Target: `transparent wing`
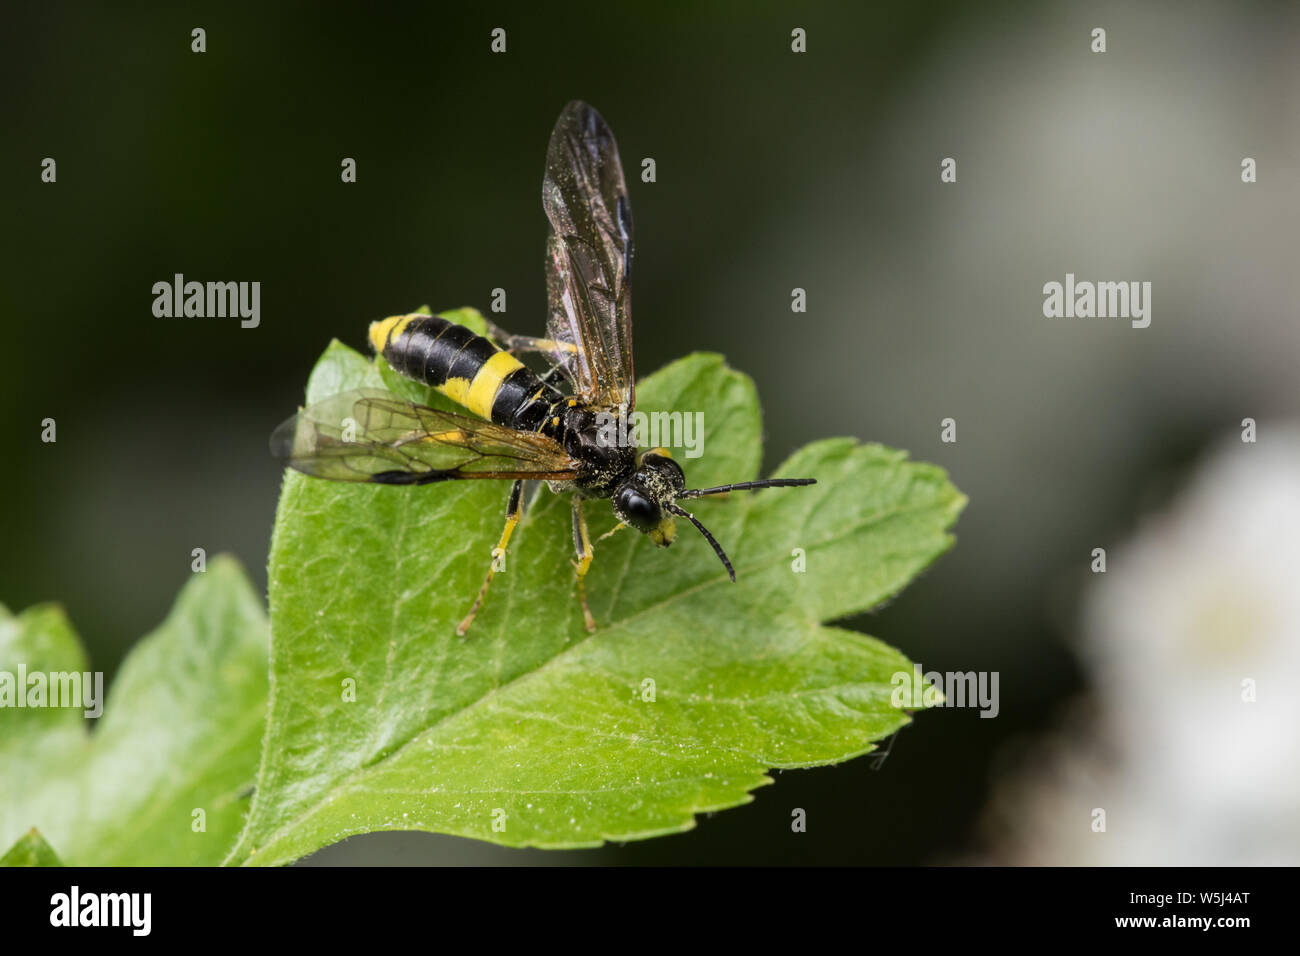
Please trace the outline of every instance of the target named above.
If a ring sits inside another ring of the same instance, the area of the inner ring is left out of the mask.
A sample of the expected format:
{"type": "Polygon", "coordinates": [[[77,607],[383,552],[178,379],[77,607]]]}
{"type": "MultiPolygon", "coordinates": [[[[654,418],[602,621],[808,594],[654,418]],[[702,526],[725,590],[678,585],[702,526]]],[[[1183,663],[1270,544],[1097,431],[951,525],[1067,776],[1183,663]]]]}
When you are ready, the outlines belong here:
{"type": "Polygon", "coordinates": [[[603,406],[634,405],[634,386],[629,281],[633,244],[630,206],[616,143],[609,127],[593,107],[575,100],[566,106],[554,127],[548,148],[542,201],[552,229],[547,244],[548,336],[556,345],[551,358],[566,371],[578,398],[603,406]]]}
{"type": "Polygon", "coordinates": [[[306,408],[280,425],[271,437],[272,453],[295,469],[317,477],[345,481],[409,484],[473,478],[523,478],[565,480],[575,477],[577,465],[553,439],[539,433],[520,432],[478,419],[414,404],[379,390],[361,390],[340,394],[306,408]]]}

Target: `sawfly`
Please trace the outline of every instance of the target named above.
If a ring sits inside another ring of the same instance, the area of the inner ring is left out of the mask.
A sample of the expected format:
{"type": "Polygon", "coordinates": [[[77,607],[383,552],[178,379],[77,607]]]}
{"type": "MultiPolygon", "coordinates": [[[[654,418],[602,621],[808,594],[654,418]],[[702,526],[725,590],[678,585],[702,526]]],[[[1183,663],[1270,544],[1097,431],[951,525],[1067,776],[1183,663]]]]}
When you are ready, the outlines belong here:
{"type": "MultiPolygon", "coordinates": [[[[667,548],[675,539],[677,517],[691,522],[711,546],[734,583],[735,569],[717,540],[681,502],[726,492],[814,484],[814,479],[770,479],[690,490],[682,469],[665,448],[641,451],[630,441],[611,442],[600,423],[629,415],[635,409],[630,288],[634,242],[631,211],[615,139],[601,115],[589,105],[575,100],[564,108],[550,136],[543,187],[543,204],[550,226],[545,258],[549,313],[545,339],[508,334],[489,322],[485,336],[441,317],[418,313],[388,317],[369,326],[370,343],[395,371],[435,389],[464,408],[468,414],[436,410],[376,389],[347,392],[307,407],[281,425],[272,436],[273,451],[296,470],[318,478],[404,486],[470,479],[512,480],[504,528],[493,554],[504,554],[523,510],[525,481],[545,481],[555,493],[570,493],[577,586],[587,630],[596,628],[582,585],[594,555],[582,506],[589,500],[608,499],[620,524],[647,534],[656,545],[667,548]],[[523,353],[541,353],[551,368],[541,376],[518,360],[523,353]]],[[[484,601],[495,572],[492,566],[457,632],[464,636],[484,601]]]]}

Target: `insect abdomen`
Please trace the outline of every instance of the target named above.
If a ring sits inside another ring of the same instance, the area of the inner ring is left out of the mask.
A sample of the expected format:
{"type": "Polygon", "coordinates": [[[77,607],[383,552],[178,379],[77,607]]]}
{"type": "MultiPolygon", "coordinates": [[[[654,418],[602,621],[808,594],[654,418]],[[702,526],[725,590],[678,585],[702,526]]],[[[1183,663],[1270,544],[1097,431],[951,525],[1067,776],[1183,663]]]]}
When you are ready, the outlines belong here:
{"type": "Polygon", "coordinates": [[[562,397],[513,356],[464,326],[436,316],[414,314],[387,318],[370,325],[370,338],[373,346],[397,372],[430,386],[477,415],[505,426],[534,431],[544,420],[551,405],[562,397]]]}

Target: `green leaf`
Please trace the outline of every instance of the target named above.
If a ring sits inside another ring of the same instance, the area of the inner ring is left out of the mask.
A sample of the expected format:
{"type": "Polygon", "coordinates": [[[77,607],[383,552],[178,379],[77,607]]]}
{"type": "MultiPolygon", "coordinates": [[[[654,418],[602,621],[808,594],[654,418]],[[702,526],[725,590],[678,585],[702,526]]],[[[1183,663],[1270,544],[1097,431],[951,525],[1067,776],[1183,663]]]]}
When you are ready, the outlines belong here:
{"type": "MultiPolygon", "coordinates": [[[[272,701],[262,767],[246,830],[227,862],[281,865],[358,832],[424,829],[516,846],[580,847],[688,830],[697,814],[746,803],[751,790],[771,782],[765,771],[839,762],[866,752],[909,719],[891,704],[891,675],[912,670],[905,656],[871,637],[819,623],[873,607],[894,594],[952,544],[947,530],[965,501],[937,467],[908,462],[904,453],[843,438],[809,444],[779,468],[778,475],[816,477],[818,485],[691,502],[733,559],[739,582],[732,584],[706,542],[686,525],[669,551],[628,530],[598,544],[586,590],[600,630],[588,636],[575,595],[568,499],[542,490],[512,540],[506,566],[466,639],[453,633],[480,585],[503,522],[508,483],[476,480],[411,488],[331,483],[292,473],[285,479],[273,536],[268,579],[273,640],[272,701]],[[806,553],[807,573],[793,571],[794,548],[806,553]]],[[[704,412],[704,457],[681,460],[693,487],[754,478],[761,460],[761,421],[753,385],[718,356],[697,353],[638,383],[638,409],[704,412]]],[[[319,361],[308,387],[309,403],[347,389],[387,384],[413,396],[420,391],[335,342],[319,361]]],[[[616,524],[607,503],[588,504],[593,536],[616,524]]]]}
{"type": "MultiPolygon", "coordinates": [[[[131,651],[113,685],[99,719],[87,721],[81,708],[0,708],[0,846],[7,846],[34,825],[53,842],[69,865],[210,865],[221,861],[242,825],[257,762],[266,711],[267,623],[259,600],[234,560],[217,556],[185,586],[165,622],[131,651]],[[205,830],[196,833],[196,809],[203,809],[205,830]]],[[[86,672],[88,666],[81,646],[59,607],[38,605],[15,617],[0,608],[0,672],[86,672]]]]}
{"type": "Polygon", "coordinates": [[[62,867],[63,864],[56,853],[44,839],[36,828],[32,828],[17,841],[0,859],[0,867],[62,867]]]}

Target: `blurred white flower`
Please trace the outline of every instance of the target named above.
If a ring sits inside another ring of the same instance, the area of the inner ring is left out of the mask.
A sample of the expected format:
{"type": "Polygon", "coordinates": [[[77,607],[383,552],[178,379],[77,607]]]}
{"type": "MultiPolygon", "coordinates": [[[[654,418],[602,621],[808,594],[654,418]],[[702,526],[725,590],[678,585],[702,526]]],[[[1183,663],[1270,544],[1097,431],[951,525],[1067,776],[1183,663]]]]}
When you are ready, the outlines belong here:
{"type": "Polygon", "coordinates": [[[1093,713],[1062,733],[998,799],[990,816],[999,861],[1019,863],[1184,865],[1295,864],[1300,861],[1300,482],[1300,429],[1272,426],[1252,445],[1235,438],[1213,454],[1167,513],[1148,519],[1130,542],[1108,551],[1106,574],[1097,575],[1084,601],[1081,651],[1094,690],[1093,713]],[[1106,810],[1106,832],[1092,832],[1093,809],[1106,810]]]}

